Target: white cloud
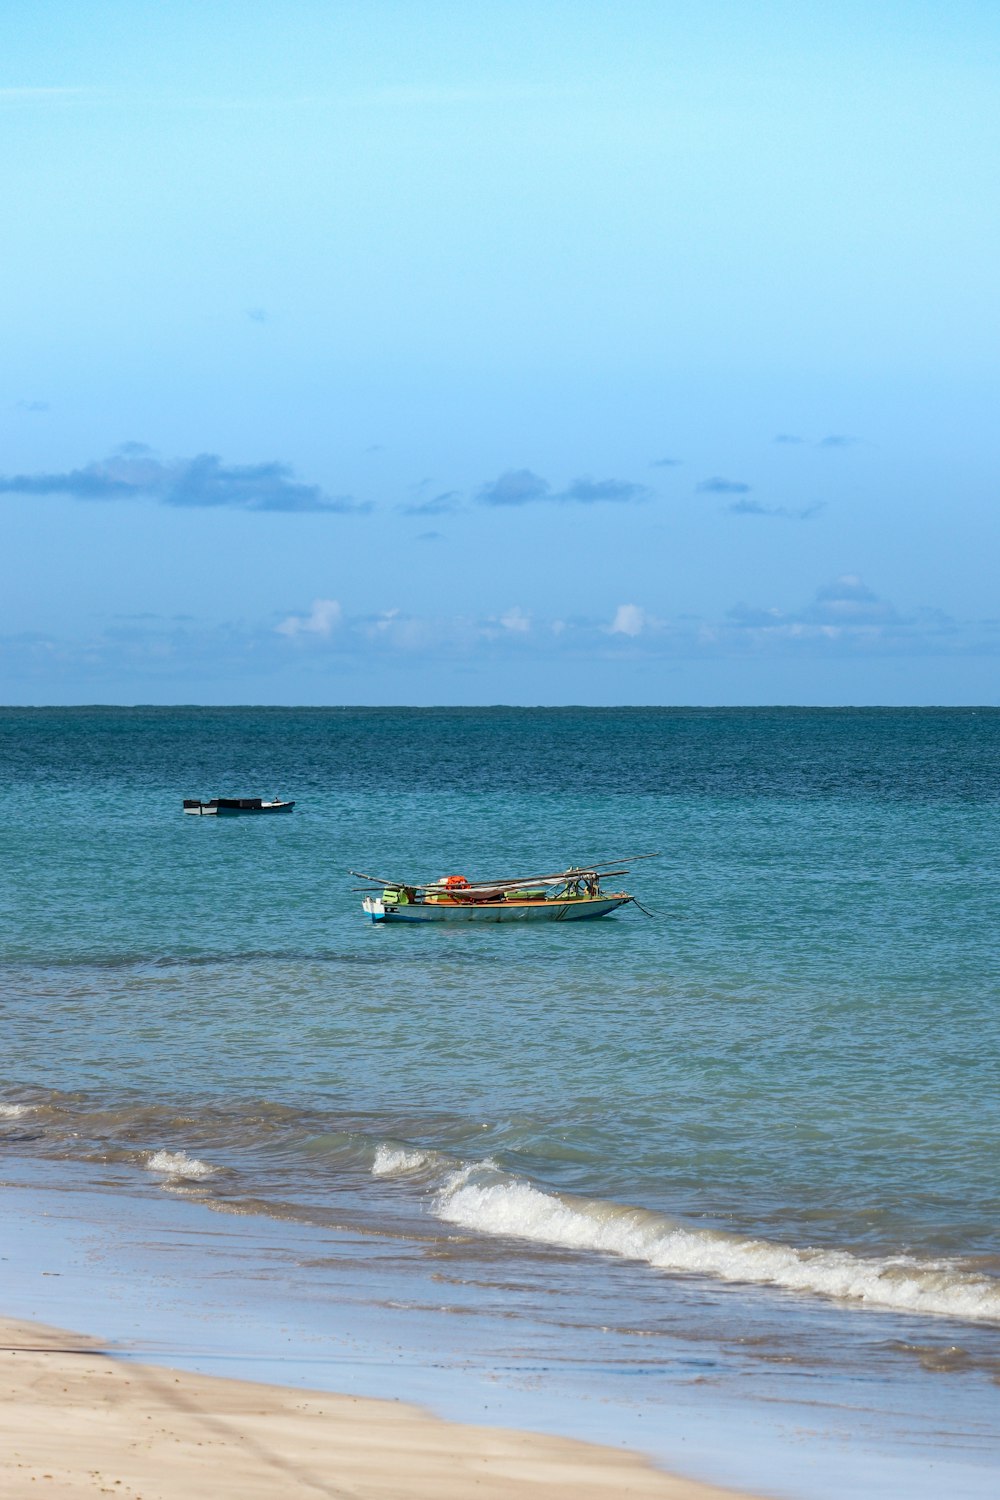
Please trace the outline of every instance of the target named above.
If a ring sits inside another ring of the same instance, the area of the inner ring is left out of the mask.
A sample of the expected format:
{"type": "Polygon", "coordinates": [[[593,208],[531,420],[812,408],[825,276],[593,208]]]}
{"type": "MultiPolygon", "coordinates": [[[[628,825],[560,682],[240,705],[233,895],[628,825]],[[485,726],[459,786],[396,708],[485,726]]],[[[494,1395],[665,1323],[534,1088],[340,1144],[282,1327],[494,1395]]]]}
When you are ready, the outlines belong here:
{"type": "Polygon", "coordinates": [[[618,607],[613,621],[609,629],[611,634],[622,634],[633,638],[639,636],[648,623],[646,612],[641,607],[634,604],[623,604],[618,607]]]}
{"type": "Polygon", "coordinates": [[[501,625],[509,631],[516,633],[526,633],[530,631],[531,625],[531,617],[518,606],[512,606],[500,619],[501,625]]]}
{"type": "Polygon", "coordinates": [[[306,615],[298,616],[289,616],[276,627],[276,632],[292,639],[302,635],[312,635],[322,638],[329,638],[342,620],[342,608],[338,601],[331,599],[315,599],[312,604],[310,612],[306,615]]]}
{"type": "Polygon", "coordinates": [[[397,606],[384,611],[372,621],[371,633],[385,633],[393,629],[399,619],[401,612],[397,606]]]}

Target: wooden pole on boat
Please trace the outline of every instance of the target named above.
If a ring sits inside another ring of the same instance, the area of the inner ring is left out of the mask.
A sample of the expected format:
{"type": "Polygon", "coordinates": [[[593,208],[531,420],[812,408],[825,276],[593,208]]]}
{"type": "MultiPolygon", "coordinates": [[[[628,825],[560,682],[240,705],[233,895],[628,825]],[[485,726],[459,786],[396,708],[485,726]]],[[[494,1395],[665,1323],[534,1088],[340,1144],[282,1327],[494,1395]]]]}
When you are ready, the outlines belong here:
{"type": "MultiPolygon", "coordinates": [[[[630,873],[623,866],[642,860],[660,857],[660,853],[649,853],[614,860],[588,864],[557,872],[491,880],[471,881],[462,890],[471,891],[484,888],[501,889],[513,889],[539,883],[556,883],[592,875],[605,878],[630,873]]],[[[399,889],[405,888],[418,891],[438,890],[443,888],[441,882],[421,883],[387,879],[351,869],[348,873],[371,882],[376,886],[399,889]]]]}

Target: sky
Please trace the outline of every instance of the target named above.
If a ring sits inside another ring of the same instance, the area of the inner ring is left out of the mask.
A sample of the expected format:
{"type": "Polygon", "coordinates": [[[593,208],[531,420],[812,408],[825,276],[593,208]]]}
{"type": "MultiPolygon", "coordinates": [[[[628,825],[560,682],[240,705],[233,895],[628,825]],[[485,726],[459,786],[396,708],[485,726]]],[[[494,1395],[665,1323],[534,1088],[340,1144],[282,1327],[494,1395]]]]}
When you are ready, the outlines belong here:
{"type": "Polygon", "coordinates": [[[994,704],[999,702],[1000,10],[993,0],[783,0],[280,0],[87,0],[5,0],[0,22],[0,703],[994,704]]]}

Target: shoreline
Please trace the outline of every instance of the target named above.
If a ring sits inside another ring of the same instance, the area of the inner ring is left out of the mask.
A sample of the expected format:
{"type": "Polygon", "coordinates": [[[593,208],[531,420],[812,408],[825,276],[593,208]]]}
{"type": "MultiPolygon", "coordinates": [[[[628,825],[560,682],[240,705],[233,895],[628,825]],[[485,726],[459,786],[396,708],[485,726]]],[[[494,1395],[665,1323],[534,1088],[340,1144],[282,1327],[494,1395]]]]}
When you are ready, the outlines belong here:
{"type": "Polygon", "coordinates": [[[359,1500],[462,1500],[473,1491],[484,1500],[515,1496],[562,1500],[613,1495],[643,1500],[737,1500],[743,1493],[664,1473],[637,1453],[566,1438],[447,1420],[401,1401],[315,1391],[201,1374],[124,1359],[100,1342],[37,1323],[0,1316],[4,1398],[0,1415],[2,1489],[13,1500],[39,1493],[37,1485],[52,1482],[67,1495],[111,1493],[134,1500],[184,1500],[207,1493],[221,1500],[351,1496],[359,1500]]]}
{"type": "MultiPolygon", "coordinates": [[[[285,1400],[370,1401],[437,1415],[427,1419],[466,1431],[534,1434],[540,1443],[598,1445],[606,1452],[631,1454],[635,1461],[693,1488],[665,1493],[689,1497],[754,1494],[818,1500],[905,1493],[917,1500],[983,1500],[994,1493],[1000,1447],[995,1435],[996,1386],[975,1396],[975,1387],[952,1388],[953,1376],[911,1374],[905,1387],[831,1373],[804,1386],[775,1372],[762,1379],[723,1378],[718,1369],[658,1362],[656,1353],[623,1371],[598,1351],[530,1350],[494,1319],[456,1318],[414,1296],[381,1296],[399,1282],[361,1285],[352,1261],[378,1254],[371,1239],[317,1237],[311,1229],[249,1216],[219,1215],[194,1198],[136,1192],[130,1173],[102,1166],[67,1179],[63,1163],[9,1160],[4,1177],[4,1310],[11,1325],[84,1330],[78,1345],[121,1370],[168,1370],[180,1381],[225,1378],[241,1388],[279,1390],[285,1400]]],[[[159,1492],[148,1487],[134,1491],[149,1500],[159,1492]]],[[[408,1492],[382,1488],[379,1499],[408,1492]]]]}

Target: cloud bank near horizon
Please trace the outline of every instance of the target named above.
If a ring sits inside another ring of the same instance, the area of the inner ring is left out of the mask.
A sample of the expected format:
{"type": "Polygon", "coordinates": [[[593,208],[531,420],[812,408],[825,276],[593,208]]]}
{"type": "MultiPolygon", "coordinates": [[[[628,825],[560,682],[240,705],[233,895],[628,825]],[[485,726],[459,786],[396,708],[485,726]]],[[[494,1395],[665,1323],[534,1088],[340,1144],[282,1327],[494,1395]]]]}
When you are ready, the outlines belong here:
{"type": "Polygon", "coordinates": [[[546,617],[513,604],[495,614],[427,617],[392,608],[376,614],[348,616],[335,598],[316,599],[303,614],[289,616],[273,629],[302,649],[332,649],[349,652],[378,648],[449,655],[472,655],[483,647],[607,656],[608,651],[640,651],[652,656],[681,657],[787,652],[850,656],[865,655],[1000,653],[1000,621],[958,621],[938,610],[922,607],[905,613],[877,594],[857,574],[845,574],[819,587],[805,605],[787,610],[739,601],[717,620],[687,616],[667,617],[634,600],[619,603],[610,614],[546,617]]]}
{"type": "Polygon", "coordinates": [[[326,595],[279,619],[250,625],[173,615],[111,616],[83,640],[68,641],[38,631],[0,637],[0,649],[10,681],[57,684],[84,680],[92,686],[134,677],[148,683],[196,685],[222,677],[271,683],[283,681],[293,662],[317,681],[369,675],[377,662],[401,670],[451,662],[461,673],[504,662],[550,666],[557,675],[572,661],[591,669],[610,665],[787,661],[859,663],[879,659],[990,659],[1000,656],[1000,619],[958,620],[930,607],[901,611],[869,587],[858,575],[846,574],[822,586],[798,609],[739,602],[716,618],[658,613],[635,599],[625,600],[599,613],[548,616],[511,603],[490,613],[423,615],[393,607],[365,613],[350,613],[339,599],[326,595]]]}

